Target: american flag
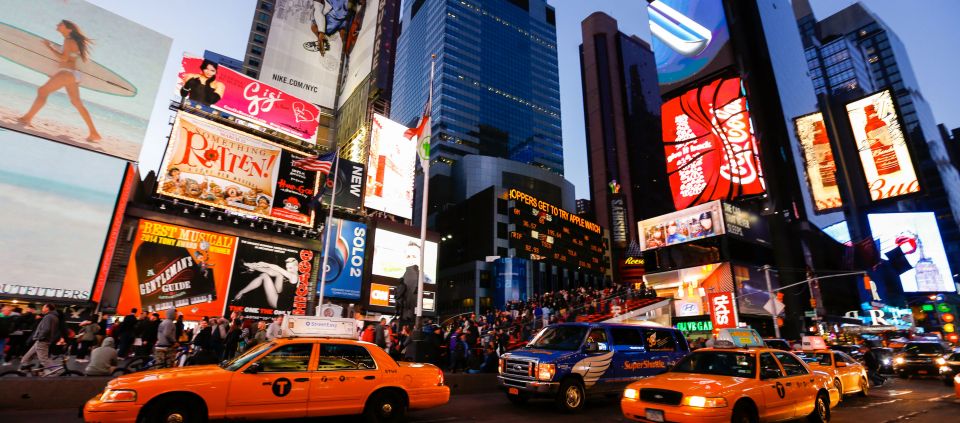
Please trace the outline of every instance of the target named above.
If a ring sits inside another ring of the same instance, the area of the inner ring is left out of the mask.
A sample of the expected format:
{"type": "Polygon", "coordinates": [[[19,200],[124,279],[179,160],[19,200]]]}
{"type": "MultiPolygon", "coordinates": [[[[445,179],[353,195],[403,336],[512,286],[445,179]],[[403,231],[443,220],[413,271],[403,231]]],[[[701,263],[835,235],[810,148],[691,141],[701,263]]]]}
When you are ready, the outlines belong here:
{"type": "Polygon", "coordinates": [[[330,173],[333,163],[336,158],[337,151],[331,151],[329,153],[315,157],[309,157],[293,161],[293,166],[309,171],[314,171],[324,173],[330,173]]]}

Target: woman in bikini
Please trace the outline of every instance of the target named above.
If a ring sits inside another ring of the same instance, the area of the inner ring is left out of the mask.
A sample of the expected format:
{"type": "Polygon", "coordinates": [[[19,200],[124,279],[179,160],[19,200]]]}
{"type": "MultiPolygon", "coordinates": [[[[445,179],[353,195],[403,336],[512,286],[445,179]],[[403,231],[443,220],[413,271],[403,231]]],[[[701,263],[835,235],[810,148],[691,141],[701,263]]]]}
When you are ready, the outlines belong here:
{"type": "Polygon", "coordinates": [[[270,307],[276,309],[278,306],[278,299],[283,290],[285,281],[293,285],[297,285],[298,281],[298,261],[294,258],[290,257],[285,260],[285,266],[282,268],[274,264],[264,262],[246,263],[242,264],[247,268],[246,272],[260,272],[248,285],[235,295],[233,301],[237,302],[247,293],[261,287],[263,288],[266,300],[270,307]]]}
{"type": "Polygon", "coordinates": [[[68,20],[62,20],[57,26],[57,30],[64,38],[62,50],[53,45],[49,40],[45,40],[46,47],[59,56],[59,68],[44,85],[38,88],[37,96],[29,111],[17,120],[24,126],[29,126],[35,116],[46,103],[48,96],[64,87],[72,104],[77,110],[89,129],[87,142],[96,142],[102,138],[95,128],[92,118],[80,98],[79,85],[82,74],[78,69],[78,59],[86,63],[89,59],[89,52],[92,42],[79,28],[76,24],[68,20]]]}

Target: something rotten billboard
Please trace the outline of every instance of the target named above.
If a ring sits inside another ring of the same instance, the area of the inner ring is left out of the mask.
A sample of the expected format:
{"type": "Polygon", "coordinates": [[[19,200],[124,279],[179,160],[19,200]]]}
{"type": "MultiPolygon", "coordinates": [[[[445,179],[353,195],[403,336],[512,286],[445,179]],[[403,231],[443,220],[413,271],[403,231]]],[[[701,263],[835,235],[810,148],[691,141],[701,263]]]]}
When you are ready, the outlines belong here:
{"type": "Polygon", "coordinates": [[[920,191],[919,183],[901,125],[894,101],[890,90],[884,90],[867,97],[847,104],[846,109],[871,197],[875,201],[913,193],[920,191]]]}
{"type": "Polygon", "coordinates": [[[819,112],[795,118],[795,126],[803,154],[808,183],[816,212],[823,212],[840,208],[842,203],[837,182],[837,170],[832,149],[824,123],[823,115],[819,112]]]}
{"type": "Polygon", "coordinates": [[[716,79],[696,89],[692,89],[664,103],[662,107],[662,124],[669,179],[675,206],[678,210],[719,199],[729,200],[748,195],[761,194],[766,190],[746,98],[742,91],[739,77],[716,79]]]}
{"type": "Polygon", "coordinates": [[[159,312],[174,307],[183,313],[186,320],[198,320],[205,316],[221,316],[224,310],[223,294],[229,285],[234,254],[238,238],[231,236],[142,219],[134,238],[129,262],[117,308],[118,312],[125,313],[134,308],[149,312],[159,312]]]}
{"type": "MultiPolygon", "coordinates": [[[[332,248],[327,259],[327,271],[325,279],[324,292],[325,297],[349,299],[360,299],[362,274],[364,269],[364,252],[366,244],[366,226],[362,223],[340,219],[333,219],[329,234],[331,238],[327,239],[328,233],[324,233],[321,239],[332,248]]],[[[321,288],[317,283],[317,289],[321,288]]],[[[323,259],[321,255],[321,264],[323,259]]]]}
{"type": "Polygon", "coordinates": [[[292,161],[301,157],[287,150],[256,137],[186,114],[180,113],[177,117],[162,165],[158,185],[158,192],[164,195],[236,212],[312,227],[314,214],[309,208],[309,201],[317,188],[317,174],[294,167],[292,161]]]}
{"type": "Polygon", "coordinates": [[[263,242],[244,239],[240,239],[236,251],[236,257],[233,264],[232,279],[227,297],[228,312],[239,311],[245,316],[256,319],[270,319],[278,315],[290,314],[299,315],[306,314],[307,301],[312,295],[310,290],[314,253],[310,250],[300,249],[263,242]]]}
{"type": "Polygon", "coordinates": [[[196,103],[226,112],[311,143],[316,143],[316,136],[319,123],[319,110],[315,105],[223,66],[201,58],[184,55],[181,64],[178,87],[180,95],[196,103]]]}
{"type": "Polygon", "coordinates": [[[172,40],[159,33],[83,0],[0,0],[0,59],[0,89],[0,126],[62,143],[131,161],[138,160],[172,40]],[[48,96],[38,95],[39,87],[52,88],[48,96]]]}
{"type": "Polygon", "coordinates": [[[409,139],[404,137],[404,133],[408,128],[378,114],[374,114],[372,124],[364,201],[365,207],[381,211],[407,219],[412,217],[416,144],[409,139]]]}
{"type": "Polygon", "coordinates": [[[728,29],[722,0],[651,0],[647,6],[652,41],[651,46],[655,57],[661,93],[667,93],[695,80],[701,75],[706,75],[729,66],[734,62],[728,29]]]}

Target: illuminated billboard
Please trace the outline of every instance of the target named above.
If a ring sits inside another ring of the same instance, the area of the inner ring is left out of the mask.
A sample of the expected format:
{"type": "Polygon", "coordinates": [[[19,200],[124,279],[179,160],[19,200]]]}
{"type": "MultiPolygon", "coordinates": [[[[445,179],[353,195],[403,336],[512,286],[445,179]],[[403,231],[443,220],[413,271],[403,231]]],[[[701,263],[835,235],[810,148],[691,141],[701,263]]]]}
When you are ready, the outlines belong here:
{"type": "Polygon", "coordinates": [[[127,313],[132,307],[143,311],[161,313],[165,310],[174,307],[184,313],[184,318],[190,320],[223,315],[225,294],[229,284],[238,239],[237,237],[154,221],[141,220],[134,238],[130,257],[117,307],[118,313],[127,313]]]}
{"type": "Polygon", "coordinates": [[[0,126],[63,143],[132,161],[138,160],[171,44],[170,38],[83,0],[3,1],[0,22],[0,63],[0,89],[3,99],[0,109],[0,126]]]}
{"type": "Polygon", "coordinates": [[[359,32],[352,32],[349,41],[352,45],[344,67],[344,79],[341,89],[340,99],[341,104],[352,95],[354,91],[369,74],[372,68],[374,52],[374,45],[378,24],[379,0],[367,0],[360,5],[353,19],[359,26],[359,32]]]}
{"type": "Polygon", "coordinates": [[[875,201],[896,197],[920,191],[919,181],[914,167],[891,91],[884,90],[867,97],[847,104],[846,109],[871,198],[875,201]]]}
{"type": "MultiPolygon", "coordinates": [[[[417,277],[415,269],[410,269],[411,266],[419,266],[420,239],[389,231],[381,228],[377,228],[374,237],[374,251],[372,265],[372,275],[394,278],[409,278],[411,273],[415,283],[417,277]]],[[[424,283],[434,284],[436,280],[437,258],[437,243],[427,240],[424,250],[424,283]]]]}
{"type": "MultiPolygon", "coordinates": [[[[326,229],[320,239],[327,246],[332,247],[327,260],[327,271],[323,296],[348,299],[360,299],[361,291],[361,284],[365,260],[364,255],[366,243],[367,228],[365,224],[347,220],[335,218],[329,226],[330,236],[328,240],[326,229]]],[[[323,263],[323,252],[319,263],[323,263]]],[[[320,289],[319,281],[316,288],[320,289]]],[[[318,270],[318,277],[322,274],[318,270]]]]}
{"type": "Polygon", "coordinates": [[[293,166],[293,161],[303,157],[291,151],[248,134],[181,112],[176,118],[173,131],[162,163],[157,189],[159,194],[236,212],[311,227],[314,219],[314,211],[309,209],[309,203],[317,188],[317,174],[293,166]]]}
{"type": "Polygon", "coordinates": [[[179,95],[195,103],[225,112],[308,142],[315,145],[320,111],[315,105],[240,73],[202,58],[183,55],[177,90],[179,95]]]}
{"type": "Polygon", "coordinates": [[[724,234],[724,227],[722,219],[722,206],[720,201],[714,201],[709,203],[703,204],[679,211],[644,220],[638,223],[641,250],[648,250],[673,245],[724,234]]]}
{"type": "Polygon", "coordinates": [[[794,122],[804,159],[808,185],[814,202],[814,211],[821,212],[834,210],[841,207],[842,203],[837,182],[837,168],[822,114],[818,112],[796,118],[794,122]]]}
{"type": "Polygon", "coordinates": [[[956,288],[934,212],[922,212],[920,213],[890,213],[868,214],[868,221],[875,241],[879,243],[881,253],[889,259],[901,255],[905,256],[912,268],[901,274],[900,279],[904,292],[954,292],[956,288]]]}
{"type": "Polygon", "coordinates": [[[314,251],[240,238],[237,244],[232,270],[230,287],[226,295],[227,312],[238,311],[247,318],[266,320],[283,314],[305,315],[308,300],[314,296],[311,286],[314,256],[314,251]]]}
{"type": "Polygon", "coordinates": [[[665,102],[662,107],[662,126],[668,175],[675,206],[679,210],[718,199],[731,200],[742,196],[760,194],[766,190],[749,112],[739,77],[716,79],[696,89],[692,89],[665,102]]]}
{"type": "Polygon", "coordinates": [[[505,197],[514,203],[508,211],[508,224],[514,228],[509,234],[509,248],[515,249],[515,257],[550,263],[558,266],[600,273],[605,271],[604,257],[605,251],[602,229],[599,225],[528,194],[512,188],[505,197]]]}
{"type": "Polygon", "coordinates": [[[416,143],[403,136],[408,128],[378,114],[374,114],[371,126],[371,132],[367,170],[367,179],[364,200],[365,207],[381,211],[407,219],[412,218],[414,186],[416,143]]]}
{"type": "Polygon", "coordinates": [[[652,39],[651,47],[654,53],[659,81],[662,93],[667,93],[697,79],[700,75],[706,75],[727,67],[734,63],[729,34],[722,0],[657,0],[648,2],[647,8],[652,39]]]}
{"type": "Polygon", "coordinates": [[[0,144],[5,149],[0,158],[0,236],[0,268],[4,269],[0,277],[0,296],[24,300],[30,298],[77,302],[91,300],[91,289],[94,285],[127,162],[117,159],[10,131],[0,130],[0,144]]]}

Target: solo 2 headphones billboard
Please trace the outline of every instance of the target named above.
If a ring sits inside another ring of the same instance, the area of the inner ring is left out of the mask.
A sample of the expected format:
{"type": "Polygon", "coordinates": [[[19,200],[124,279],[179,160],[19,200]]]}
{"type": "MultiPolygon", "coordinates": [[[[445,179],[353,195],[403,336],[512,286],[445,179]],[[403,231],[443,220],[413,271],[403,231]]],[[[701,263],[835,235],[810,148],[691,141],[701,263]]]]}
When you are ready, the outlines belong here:
{"type": "MultiPolygon", "coordinates": [[[[331,248],[327,261],[327,267],[323,293],[324,297],[330,297],[346,299],[360,299],[362,278],[364,266],[367,228],[365,224],[342,219],[333,219],[329,227],[329,233],[326,229],[321,238],[326,248],[331,248]]],[[[321,267],[323,262],[323,257],[321,252],[321,267]]],[[[317,288],[321,286],[318,281],[317,288]]]]}

